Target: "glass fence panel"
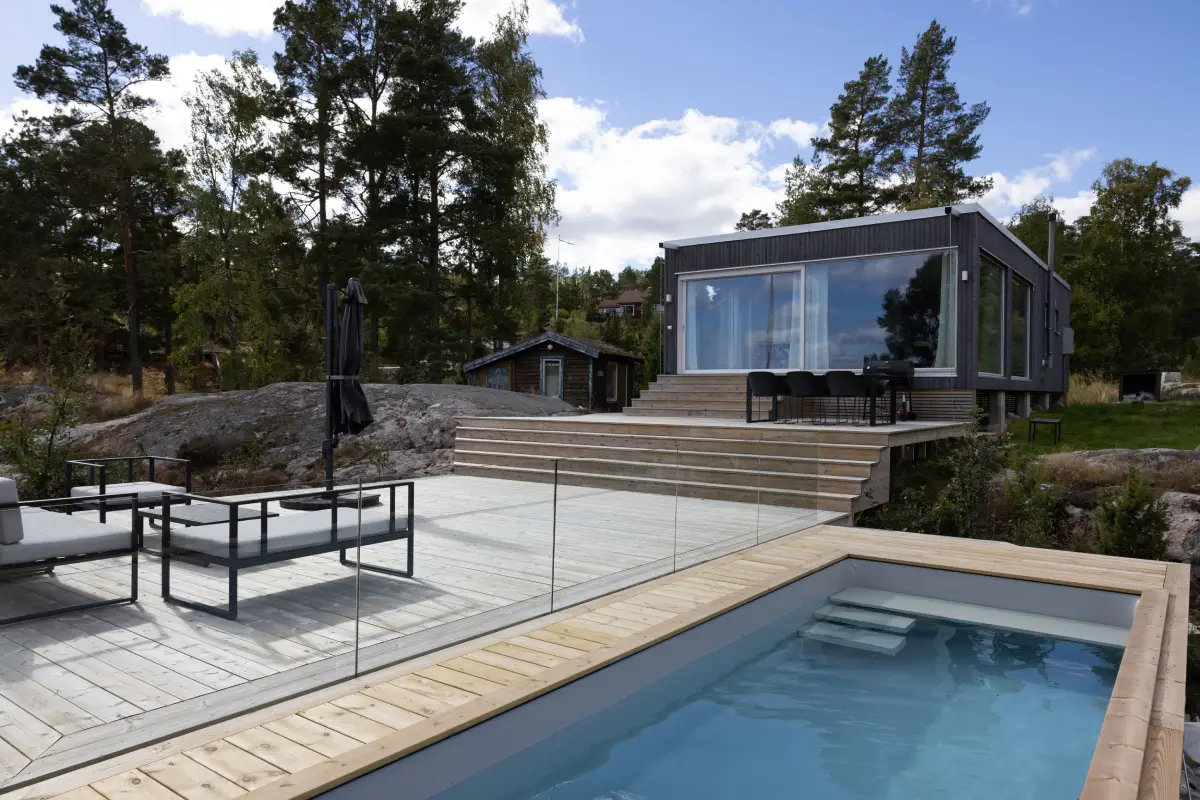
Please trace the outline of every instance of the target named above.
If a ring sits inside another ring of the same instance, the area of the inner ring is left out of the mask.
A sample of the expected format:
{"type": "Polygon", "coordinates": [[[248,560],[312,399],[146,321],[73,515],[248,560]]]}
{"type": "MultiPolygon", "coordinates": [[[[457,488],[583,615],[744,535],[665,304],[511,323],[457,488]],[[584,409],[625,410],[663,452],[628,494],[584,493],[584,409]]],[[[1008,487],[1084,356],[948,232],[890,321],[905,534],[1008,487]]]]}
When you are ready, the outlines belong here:
{"type": "Polygon", "coordinates": [[[678,453],[673,444],[623,454],[619,466],[607,460],[583,458],[559,458],[557,501],[555,505],[556,552],[554,608],[560,609],[670,573],[675,568],[675,553],[678,453]]]}
{"type": "MultiPolygon", "coordinates": [[[[357,667],[359,674],[550,613],[554,540],[554,459],[523,456],[523,465],[536,480],[508,480],[464,474],[422,478],[411,481],[363,482],[361,532],[351,555],[358,588],[354,593],[359,640],[357,667]]],[[[438,669],[441,681],[466,692],[514,673],[497,664],[505,660],[488,651],[457,658],[453,670],[438,669]]],[[[477,453],[473,459],[496,458],[501,466],[503,454],[477,453]]],[[[354,711],[360,714],[391,712],[385,705],[381,712],[365,708],[354,711]]],[[[373,704],[387,703],[387,698],[374,697],[373,704]]]]}

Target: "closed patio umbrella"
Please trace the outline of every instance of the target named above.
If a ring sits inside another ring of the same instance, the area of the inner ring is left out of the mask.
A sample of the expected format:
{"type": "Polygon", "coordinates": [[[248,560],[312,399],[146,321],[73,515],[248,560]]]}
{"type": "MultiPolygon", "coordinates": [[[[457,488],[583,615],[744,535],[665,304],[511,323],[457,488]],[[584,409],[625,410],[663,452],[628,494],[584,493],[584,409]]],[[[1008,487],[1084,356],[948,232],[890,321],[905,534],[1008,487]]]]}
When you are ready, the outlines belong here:
{"type": "Polygon", "coordinates": [[[363,363],[364,306],[367,302],[358,278],[349,278],[343,298],[343,311],[340,334],[338,362],[339,388],[337,393],[337,412],[334,417],[334,434],[359,434],[374,422],[366,396],[358,379],[363,363]]]}

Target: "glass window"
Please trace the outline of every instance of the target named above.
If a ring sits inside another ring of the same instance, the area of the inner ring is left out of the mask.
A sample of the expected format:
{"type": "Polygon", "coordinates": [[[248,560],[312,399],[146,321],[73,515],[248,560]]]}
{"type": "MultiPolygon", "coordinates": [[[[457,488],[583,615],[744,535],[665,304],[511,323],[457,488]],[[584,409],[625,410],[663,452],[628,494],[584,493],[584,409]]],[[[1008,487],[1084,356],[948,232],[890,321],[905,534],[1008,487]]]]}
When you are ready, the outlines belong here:
{"type": "Polygon", "coordinates": [[[562,397],[562,359],[543,359],[542,364],[542,395],[549,397],[562,397]]]}
{"type": "Polygon", "coordinates": [[[1013,274],[1011,285],[1010,346],[1012,376],[1029,378],[1030,324],[1030,309],[1032,293],[1032,284],[1013,274]]]}
{"type": "Polygon", "coordinates": [[[690,370],[716,370],[799,369],[801,364],[800,336],[801,332],[802,270],[767,274],[745,275],[685,281],[685,369],[690,370]]]}
{"type": "Polygon", "coordinates": [[[908,360],[918,367],[954,368],[956,359],[957,267],[954,253],[917,254],[806,265],[805,324],[805,369],[862,369],[864,357],[908,360]]]}
{"type": "Polygon", "coordinates": [[[985,256],[980,259],[980,290],[978,320],[978,348],[979,372],[998,374],[1003,374],[1003,319],[1004,315],[1003,288],[1004,268],[985,256]]]}
{"type": "Polygon", "coordinates": [[[615,362],[608,362],[605,369],[606,387],[606,400],[609,402],[616,402],[618,397],[618,373],[619,365],[615,362]]]}

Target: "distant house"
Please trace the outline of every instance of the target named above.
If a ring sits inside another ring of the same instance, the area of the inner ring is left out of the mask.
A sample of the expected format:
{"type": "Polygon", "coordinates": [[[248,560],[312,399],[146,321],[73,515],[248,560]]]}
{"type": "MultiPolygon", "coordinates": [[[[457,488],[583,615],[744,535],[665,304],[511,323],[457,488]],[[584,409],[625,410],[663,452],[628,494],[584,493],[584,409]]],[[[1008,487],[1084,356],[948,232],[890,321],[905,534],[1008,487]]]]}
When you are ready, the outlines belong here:
{"type": "Polygon", "coordinates": [[[627,290],[615,298],[605,300],[600,303],[600,312],[607,315],[612,314],[624,316],[638,316],[641,312],[641,308],[645,298],[645,293],[638,290],[627,290]]]}
{"type": "Polygon", "coordinates": [[[558,397],[572,404],[597,411],[618,411],[630,404],[634,390],[639,383],[638,372],[642,360],[639,356],[602,341],[569,337],[553,332],[546,332],[492,354],[464,364],[463,370],[468,384],[524,393],[558,397]]]}

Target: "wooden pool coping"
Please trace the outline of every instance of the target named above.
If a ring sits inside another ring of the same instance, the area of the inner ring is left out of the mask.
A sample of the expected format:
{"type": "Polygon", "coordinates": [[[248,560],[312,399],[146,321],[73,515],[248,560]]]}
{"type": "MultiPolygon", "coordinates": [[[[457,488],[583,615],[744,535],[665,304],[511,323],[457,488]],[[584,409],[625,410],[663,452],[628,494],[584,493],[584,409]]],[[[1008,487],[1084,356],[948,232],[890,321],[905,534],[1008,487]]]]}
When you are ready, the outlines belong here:
{"type": "Polygon", "coordinates": [[[71,800],[200,800],[245,796],[249,800],[302,800],[324,792],[466,729],[849,557],[1140,595],[1137,610],[1080,800],[1173,797],[1181,767],[1190,567],[1186,565],[1018,547],[1006,543],[938,537],[888,531],[818,526],[576,606],[280,705],[28,787],[13,798],[67,797],[71,800]]]}

